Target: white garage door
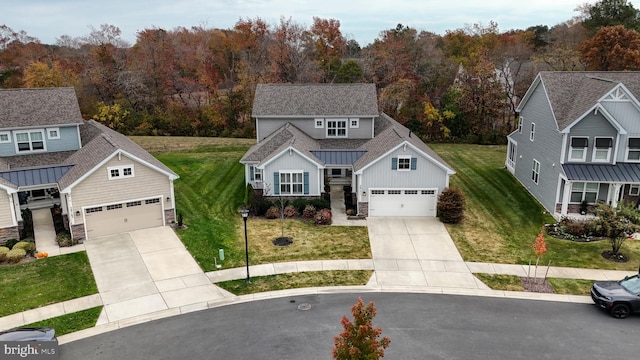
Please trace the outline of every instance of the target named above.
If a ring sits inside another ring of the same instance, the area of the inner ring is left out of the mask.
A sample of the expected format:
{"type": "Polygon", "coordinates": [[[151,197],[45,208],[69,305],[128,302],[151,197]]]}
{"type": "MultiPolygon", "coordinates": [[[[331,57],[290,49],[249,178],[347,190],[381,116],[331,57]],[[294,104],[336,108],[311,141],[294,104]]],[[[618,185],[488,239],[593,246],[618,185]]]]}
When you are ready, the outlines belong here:
{"type": "Polygon", "coordinates": [[[369,206],[369,216],[403,216],[407,217],[416,216],[436,216],[437,193],[437,189],[370,189],[369,206]]]}
{"type": "Polygon", "coordinates": [[[122,203],[102,206],[89,207],[84,209],[85,223],[88,239],[96,237],[163,225],[163,212],[160,198],[126,202],[122,203]]]}

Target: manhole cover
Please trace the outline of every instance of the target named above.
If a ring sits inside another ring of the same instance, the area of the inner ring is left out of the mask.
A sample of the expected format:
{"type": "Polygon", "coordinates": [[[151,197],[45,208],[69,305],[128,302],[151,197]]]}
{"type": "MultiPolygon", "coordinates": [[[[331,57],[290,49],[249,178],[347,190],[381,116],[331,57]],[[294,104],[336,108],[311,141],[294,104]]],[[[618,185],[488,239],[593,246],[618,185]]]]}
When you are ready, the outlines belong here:
{"type": "Polygon", "coordinates": [[[299,305],[298,304],[298,309],[304,311],[310,310],[311,309],[311,305],[308,303],[303,303],[299,305]]]}

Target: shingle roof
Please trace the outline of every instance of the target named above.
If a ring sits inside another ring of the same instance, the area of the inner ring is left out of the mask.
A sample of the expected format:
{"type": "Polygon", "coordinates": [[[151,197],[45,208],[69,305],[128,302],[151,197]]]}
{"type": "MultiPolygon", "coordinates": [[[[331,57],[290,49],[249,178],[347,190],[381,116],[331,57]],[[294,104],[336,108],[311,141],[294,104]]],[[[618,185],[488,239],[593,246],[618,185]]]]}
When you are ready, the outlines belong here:
{"type": "Polygon", "coordinates": [[[375,84],[258,84],[256,89],[252,113],[253,117],[277,116],[284,117],[289,117],[301,116],[305,117],[320,116],[345,116],[374,117],[378,115],[378,108],[375,84]]]}
{"type": "Polygon", "coordinates": [[[8,128],[42,126],[50,126],[66,124],[80,124],[83,122],[75,92],[73,88],[40,88],[36,89],[8,89],[0,90],[0,128],[8,128]]]}
{"type": "Polygon", "coordinates": [[[636,99],[640,101],[640,72],[539,72],[540,79],[543,84],[556,118],[560,130],[564,129],[593,107],[597,101],[619,84],[623,84],[633,95],[636,99]]]}
{"type": "Polygon", "coordinates": [[[640,164],[634,163],[618,163],[614,165],[610,164],[564,164],[562,167],[566,175],[568,180],[577,181],[602,182],[615,182],[636,183],[640,183],[640,164]]]}

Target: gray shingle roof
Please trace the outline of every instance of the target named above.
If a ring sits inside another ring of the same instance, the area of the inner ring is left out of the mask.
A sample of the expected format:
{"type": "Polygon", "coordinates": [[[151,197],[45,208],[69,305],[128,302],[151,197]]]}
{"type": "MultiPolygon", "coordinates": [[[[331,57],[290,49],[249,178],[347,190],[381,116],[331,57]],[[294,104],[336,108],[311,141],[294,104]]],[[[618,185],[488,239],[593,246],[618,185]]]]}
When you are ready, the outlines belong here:
{"type": "Polygon", "coordinates": [[[564,129],[576,120],[597,103],[598,100],[615,87],[622,83],[633,95],[636,99],[640,100],[640,72],[539,72],[540,79],[545,89],[560,130],[564,129]]]}
{"type": "Polygon", "coordinates": [[[599,182],[615,182],[636,183],[640,183],[640,164],[634,163],[618,163],[614,165],[610,164],[564,164],[562,167],[566,175],[568,180],[576,181],[599,182]]]}
{"type": "Polygon", "coordinates": [[[320,116],[345,116],[374,117],[378,115],[378,108],[375,84],[258,84],[256,89],[252,113],[252,117],[263,117],[274,116],[289,117],[301,116],[305,117],[320,116]]]}
{"type": "Polygon", "coordinates": [[[80,124],[83,122],[75,92],[73,88],[40,88],[36,89],[6,89],[0,90],[0,128],[32,127],[37,126],[52,126],[66,124],[80,124]]]}

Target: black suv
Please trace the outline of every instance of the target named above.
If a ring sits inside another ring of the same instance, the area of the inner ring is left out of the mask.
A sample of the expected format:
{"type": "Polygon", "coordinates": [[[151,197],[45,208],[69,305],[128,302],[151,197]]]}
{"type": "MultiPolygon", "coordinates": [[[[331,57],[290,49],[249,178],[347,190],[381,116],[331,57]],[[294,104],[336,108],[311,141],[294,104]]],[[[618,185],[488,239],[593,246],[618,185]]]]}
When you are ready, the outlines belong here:
{"type": "Polygon", "coordinates": [[[640,312],[640,275],[626,276],[623,280],[617,281],[599,281],[595,282],[591,289],[591,297],[596,305],[608,311],[613,317],[621,319],[625,318],[631,314],[640,312]]]}

